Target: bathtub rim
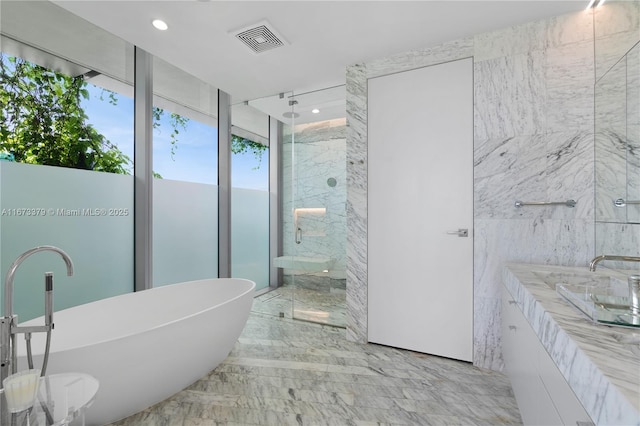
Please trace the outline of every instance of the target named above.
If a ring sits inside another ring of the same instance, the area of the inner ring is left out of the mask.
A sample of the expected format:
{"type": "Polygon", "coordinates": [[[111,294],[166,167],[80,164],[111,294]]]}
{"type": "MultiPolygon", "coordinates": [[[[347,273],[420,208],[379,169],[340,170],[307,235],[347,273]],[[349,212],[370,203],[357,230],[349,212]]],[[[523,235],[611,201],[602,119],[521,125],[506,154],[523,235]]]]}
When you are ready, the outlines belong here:
{"type": "MultiPolygon", "coordinates": [[[[63,309],[57,312],[67,311],[82,306],[98,303],[105,300],[129,296],[133,294],[140,293],[150,290],[158,290],[177,286],[187,284],[219,280],[228,280],[246,282],[251,284],[248,289],[233,297],[216,304],[181,317],[145,329],[144,332],[152,331],[182,321],[186,320],[210,311],[218,307],[238,300],[255,290],[256,284],[254,281],[242,278],[206,278],[204,279],[194,280],[171,284],[136,292],[136,291],[122,294],[78,305],[63,309]]],[[[120,334],[116,337],[92,341],[94,342],[79,345],[69,346],[61,348],[51,348],[51,353],[62,353],[67,351],[81,349],[90,346],[123,340],[140,333],[140,332],[127,332],[120,334]]],[[[40,333],[36,333],[32,335],[33,346],[33,356],[44,356],[44,334],[40,333]],[[42,344],[38,341],[43,340],[42,344]]],[[[18,324],[20,326],[36,325],[44,321],[44,315],[18,324]]],[[[18,345],[18,358],[22,358],[26,357],[26,349],[22,345],[18,345]]],[[[52,337],[55,340],[55,328],[52,337]]],[[[54,311],[54,326],[56,321],[54,311]]]]}

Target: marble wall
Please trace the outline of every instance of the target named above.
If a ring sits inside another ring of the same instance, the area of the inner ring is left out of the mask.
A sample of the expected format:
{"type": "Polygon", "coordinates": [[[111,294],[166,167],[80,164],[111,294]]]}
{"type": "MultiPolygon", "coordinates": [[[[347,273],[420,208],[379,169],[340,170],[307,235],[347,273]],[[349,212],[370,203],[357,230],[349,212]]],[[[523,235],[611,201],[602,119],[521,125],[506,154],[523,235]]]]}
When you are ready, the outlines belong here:
{"type": "Polygon", "coordinates": [[[593,16],[591,10],[508,28],[366,63],[356,64],[347,68],[347,269],[348,339],[365,343],[367,335],[367,79],[374,77],[467,57],[474,58],[474,300],[474,365],[501,370],[500,304],[501,270],[505,263],[511,261],[578,266],[585,265],[594,255],[593,118],[594,65],[593,16]],[[575,199],[576,207],[534,207],[514,208],[515,201],[557,201],[575,199]]]}
{"type": "Polygon", "coordinates": [[[283,255],[292,255],[310,257],[328,257],[334,260],[329,277],[344,280],[346,272],[346,137],[346,119],[333,120],[295,126],[295,149],[292,157],[291,134],[285,134],[282,154],[283,182],[283,255]],[[295,244],[294,232],[298,225],[301,229],[301,244],[295,244]],[[292,187],[292,161],[295,161],[295,187],[292,187]],[[295,205],[291,200],[295,196],[295,205]],[[316,209],[325,209],[324,213],[316,209]]]}

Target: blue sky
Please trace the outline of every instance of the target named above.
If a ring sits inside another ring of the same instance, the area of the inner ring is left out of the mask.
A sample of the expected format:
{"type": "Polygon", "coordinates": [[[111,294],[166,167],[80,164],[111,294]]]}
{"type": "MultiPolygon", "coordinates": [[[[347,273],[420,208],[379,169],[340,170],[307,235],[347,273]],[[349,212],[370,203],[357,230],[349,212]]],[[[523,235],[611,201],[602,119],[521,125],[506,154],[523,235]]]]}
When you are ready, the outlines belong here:
{"type": "MultiPolygon", "coordinates": [[[[185,129],[179,128],[175,153],[171,155],[170,137],[172,130],[169,120],[169,112],[166,112],[160,120],[160,125],[154,130],[153,147],[153,170],[166,179],[212,184],[217,184],[217,129],[194,120],[189,120],[185,129]]],[[[108,96],[101,88],[88,84],[90,98],[82,103],[92,125],[112,143],[116,145],[126,155],[133,159],[133,99],[116,93],[117,105],[111,105],[108,100],[108,96]]],[[[241,155],[232,155],[232,183],[234,187],[268,191],[268,151],[265,151],[259,168],[255,169],[258,163],[252,152],[241,155]]]]}

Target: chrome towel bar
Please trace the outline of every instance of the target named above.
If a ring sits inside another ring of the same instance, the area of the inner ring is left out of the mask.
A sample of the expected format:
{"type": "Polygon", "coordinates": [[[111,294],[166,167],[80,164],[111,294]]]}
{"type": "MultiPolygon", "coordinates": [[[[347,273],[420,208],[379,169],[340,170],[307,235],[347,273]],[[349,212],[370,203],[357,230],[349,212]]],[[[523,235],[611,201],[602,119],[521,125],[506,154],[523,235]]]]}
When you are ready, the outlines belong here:
{"type": "Polygon", "coordinates": [[[640,201],[638,200],[626,200],[622,198],[620,198],[613,201],[613,202],[616,207],[623,207],[630,204],[635,205],[640,204],[640,201]]]}
{"type": "Polygon", "coordinates": [[[564,205],[571,208],[575,207],[576,203],[576,201],[572,199],[567,200],[559,202],[528,202],[516,201],[515,203],[515,207],[518,208],[525,206],[537,206],[560,205],[564,205]]]}

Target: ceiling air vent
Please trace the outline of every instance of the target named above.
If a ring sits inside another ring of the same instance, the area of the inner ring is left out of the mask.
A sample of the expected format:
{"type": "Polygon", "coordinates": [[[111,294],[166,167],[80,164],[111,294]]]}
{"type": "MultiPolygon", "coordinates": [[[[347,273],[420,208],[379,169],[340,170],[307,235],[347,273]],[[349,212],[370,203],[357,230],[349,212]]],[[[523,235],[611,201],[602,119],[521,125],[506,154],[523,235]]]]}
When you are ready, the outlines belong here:
{"type": "Polygon", "coordinates": [[[276,31],[265,21],[236,31],[232,33],[235,37],[251,49],[251,51],[257,54],[279,47],[284,46],[286,43],[282,37],[278,35],[276,31]]]}

